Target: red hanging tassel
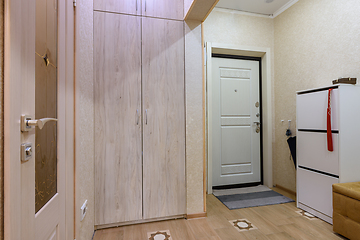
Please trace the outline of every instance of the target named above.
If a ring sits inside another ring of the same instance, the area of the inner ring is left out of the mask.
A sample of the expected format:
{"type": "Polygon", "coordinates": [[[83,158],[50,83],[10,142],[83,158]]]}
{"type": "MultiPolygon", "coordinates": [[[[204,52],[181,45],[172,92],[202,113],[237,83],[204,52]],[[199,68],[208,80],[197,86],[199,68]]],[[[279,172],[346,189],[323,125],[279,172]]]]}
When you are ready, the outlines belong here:
{"type": "Polygon", "coordinates": [[[328,151],[332,152],[333,150],[332,132],[331,131],[331,93],[332,89],[329,89],[328,94],[328,100],[327,117],[327,141],[328,151]]]}

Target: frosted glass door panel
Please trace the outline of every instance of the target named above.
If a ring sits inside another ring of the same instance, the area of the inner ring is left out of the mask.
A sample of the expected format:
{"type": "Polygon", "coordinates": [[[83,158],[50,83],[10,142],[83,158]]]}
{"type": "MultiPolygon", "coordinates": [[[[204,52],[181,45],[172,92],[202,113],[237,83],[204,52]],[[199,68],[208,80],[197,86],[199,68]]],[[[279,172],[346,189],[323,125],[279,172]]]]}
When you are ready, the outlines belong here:
{"type": "MultiPolygon", "coordinates": [[[[46,118],[57,118],[57,10],[56,1],[36,0],[36,23],[35,66],[35,119],[46,118]]],[[[57,192],[57,123],[53,121],[46,123],[43,129],[35,128],[35,208],[37,213],[57,192]]]]}

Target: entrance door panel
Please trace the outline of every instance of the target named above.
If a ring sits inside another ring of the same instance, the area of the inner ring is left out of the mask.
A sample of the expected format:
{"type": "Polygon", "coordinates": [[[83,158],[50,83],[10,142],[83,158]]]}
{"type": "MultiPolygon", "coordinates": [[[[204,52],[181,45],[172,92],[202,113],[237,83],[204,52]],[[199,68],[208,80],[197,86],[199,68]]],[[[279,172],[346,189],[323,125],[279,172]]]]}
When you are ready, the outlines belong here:
{"type": "Polygon", "coordinates": [[[236,184],[240,184],[252,182],[260,182],[260,132],[256,132],[260,126],[259,85],[259,62],[255,61],[223,58],[212,58],[213,70],[213,80],[212,87],[213,91],[212,100],[213,104],[212,109],[212,117],[213,125],[212,134],[213,182],[213,186],[236,184]]]}

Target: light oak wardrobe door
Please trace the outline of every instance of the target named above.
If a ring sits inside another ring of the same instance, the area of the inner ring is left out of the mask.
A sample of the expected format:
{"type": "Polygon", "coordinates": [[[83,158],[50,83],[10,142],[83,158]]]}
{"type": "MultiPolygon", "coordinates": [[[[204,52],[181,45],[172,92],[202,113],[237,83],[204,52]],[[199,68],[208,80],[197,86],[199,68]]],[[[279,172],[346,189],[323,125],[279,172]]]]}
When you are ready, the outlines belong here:
{"type": "Polygon", "coordinates": [[[183,20],[184,18],[184,1],[182,0],[142,0],[142,15],[145,16],[170,19],[183,20]]]}
{"type": "Polygon", "coordinates": [[[142,168],[141,149],[142,145],[141,128],[141,27],[140,17],[99,12],[94,12],[94,64],[95,78],[94,82],[95,100],[95,206],[96,210],[95,217],[95,224],[97,225],[137,220],[142,218],[142,168]]]}
{"type": "Polygon", "coordinates": [[[184,48],[183,23],[179,21],[147,18],[143,18],[142,34],[143,38],[142,43],[142,54],[143,66],[142,81],[143,103],[143,192],[144,219],[146,219],[185,214],[185,127],[184,94],[184,48]]]}
{"type": "Polygon", "coordinates": [[[93,4],[94,6],[94,10],[102,11],[106,11],[116,13],[122,13],[126,14],[137,15],[141,14],[141,0],[94,0],[93,4]]]}

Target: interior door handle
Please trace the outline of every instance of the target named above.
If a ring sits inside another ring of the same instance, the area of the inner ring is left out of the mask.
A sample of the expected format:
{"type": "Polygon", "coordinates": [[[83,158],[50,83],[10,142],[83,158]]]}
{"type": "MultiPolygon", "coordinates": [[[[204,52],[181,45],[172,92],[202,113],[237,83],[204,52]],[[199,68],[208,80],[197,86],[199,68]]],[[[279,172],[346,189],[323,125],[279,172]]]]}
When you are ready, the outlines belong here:
{"type": "Polygon", "coordinates": [[[255,125],[260,126],[261,123],[259,122],[254,122],[254,124],[257,124],[255,125]]]}
{"type": "Polygon", "coordinates": [[[34,120],[28,115],[22,115],[21,118],[21,130],[22,132],[29,131],[32,129],[32,126],[36,126],[40,129],[42,129],[47,122],[52,121],[58,121],[58,119],[52,118],[44,118],[36,120],[34,120]]]}

